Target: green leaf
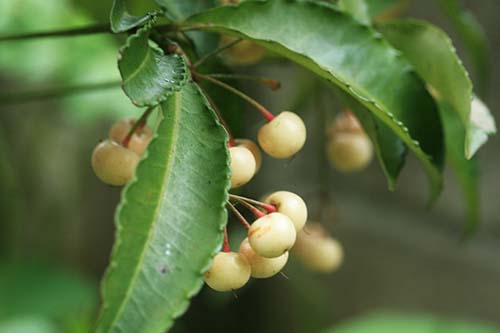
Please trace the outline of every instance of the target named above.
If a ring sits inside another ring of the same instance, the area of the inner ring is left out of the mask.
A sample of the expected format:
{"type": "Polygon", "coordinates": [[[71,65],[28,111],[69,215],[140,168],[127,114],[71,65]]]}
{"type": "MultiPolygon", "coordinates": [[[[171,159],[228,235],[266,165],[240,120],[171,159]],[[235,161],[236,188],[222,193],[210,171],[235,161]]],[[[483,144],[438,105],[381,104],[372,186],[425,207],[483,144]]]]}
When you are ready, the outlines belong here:
{"type": "Polygon", "coordinates": [[[475,70],[478,80],[479,91],[483,96],[486,92],[490,74],[490,62],[487,36],[484,30],[472,13],[464,8],[458,0],[439,0],[438,3],[449,18],[459,37],[462,41],[466,50],[469,54],[475,70]]]}
{"type": "Polygon", "coordinates": [[[222,240],[222,231],[227,219],[225,205],[228,198],[229,180],[228,152],[226,147],[227,135],[196,85],[190,82],[160,105],[163,118],[158,126],[157,133],[148,148],[147,156],[139,164],[134,178],[122,193],[122,199],[116,214],[117,233],[111,261],[102,286],[103,304],[96,333],[127,332],[156,333],[164,332],[186,309],[190,298],[198,292],[203,282],[203,272],[208,269],[212,256],[219,250],[222,240]]]}
{"type": "MultiPolygon", "coordinates": [[[[380,30],[388,40],[406,56],[420,75],[432,88],[433,93],[437,99],[445,101],[458,115],[466,132],[465,152],[466,158],[471,158],[487,137],[486,133],[482,133],[482,128],[471,121],[472,84],[465,69],[457,55],[450,39],[442,30],[425,21],[409,20],[394,21],[380,26],[380,30]]],[[[488,127],[483,131],[488,131],[488,127]]]]}
{"type": "Polygon", "coordinates": [[[445,332],[464,333],[493,333],[498,332],[499,328],[486,323],[458,320],[454,320],[444,317],[440,317],[423,313],[406,313],[387,311],[378,311],[356,317],[324,331],[326,333],[376,333],[380,332],[391,333],[441,333],[445,332]]]}
{"type": "Polygon", "coordinates": [[[126,44],[120,51],[120,56],[118,64],[122,79],[122,85],[125,92],[135,105],[140,106],[154,106],[160,103],[173,93],[180,90],[187,80],[188,72],[186,64],[183,58],[176,54],[168,54],[167,56],[161,48],[149,40],[149,31],[152,23],[142,28],[128,38],[126,44]]]}
{"type": "Polygon", "coordinates": [[[371,23],[371,20],[367,4],[365,0],[339,0],[338,4],[339,8],[348,13],[349,13],[360,22],[367,25],[371,23]]]}
{"type": "Polygon", "coordinates": [[[111,9],[110,16],[111,30],[115,33],[123,32],[139,26],[145,23],[151,19],[156,14],[152,13],[149,13],[141,17],[134,16],[128,13],[127,8],[126,10],[125,0],[113,0],[113,4],[111,9]]]}
{"type": "Polygon", "coordinates": [[[414,66],[419,74],[425,79],[440,105],[440,111],[443,119],[448,157],[460,183],[463,187],[467,204],[468,231],[472,231],[479,220],[479,203],[477,185],[477,168],[475,160],[467,161],[487,139],[495,130],[494,121],[486,107],[477,102],[473,103],[475,111],[471,113],[472,84],[465,69],[457,55],[449,37],[440,29],[426,22],[414,20],[399,20],[380,26],[380,30],[389,41],[396,47],[401,50],[414,66]]]}
{"type": "Polygon", "coordinates": [[[195,26],[199,29],[227,33],[249,39],[300,64],[344,90],[390,127],[420,159],[431,181],[433,198],[440,192],[442,180],[441,173],[443,158],[443,137],[440,118],[435,103],[426,90],[424,84],[413,71],[411,65],[374,30],[359,23],[350,16],[330,6],[311,2],[276,0],[264,2],[244,2],[237,6],[227,6],[213,9],[189,18],[184,24],[185,28],[195,26]]]}

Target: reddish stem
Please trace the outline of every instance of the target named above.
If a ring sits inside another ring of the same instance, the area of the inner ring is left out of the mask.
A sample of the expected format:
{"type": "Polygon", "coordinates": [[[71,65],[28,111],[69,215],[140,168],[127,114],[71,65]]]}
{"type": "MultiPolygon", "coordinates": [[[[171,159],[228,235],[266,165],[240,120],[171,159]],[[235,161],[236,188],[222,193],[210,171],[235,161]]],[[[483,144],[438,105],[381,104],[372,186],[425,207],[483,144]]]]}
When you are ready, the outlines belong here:
{"type": "Polygon", "coordinates": [[[121,142],[122,146],[127,147],[129,147],[128,146],[133,135],[137,132],[141,131],[144,127],[146,124],[148,116],[149,116],[154,109],[154,107],[148,107],[142,115],[134,124],[127,135],[126,136],[121,142]]]}
{"type": "Polygon", "coordinates": [[[224,229],[223,252],[231,252],[230,243],[229,245],[228,231],[226,226],[224,229]]]}
{"type": "Polygon", "coordinates": [[[247,230],[250,228],[250,224],[248,222],[244,217],[235,207],[235,206],[228,201],[227,204],[233,213],[237,218],[243,225],[247,230]]]}
{"type": "Polygon", "coordinates": [[[248,198],[232,194],[229,194],[230,198],[234,199],[240,202],[247,202],[262,208],[268,212],[268,213],[272,213],[277,211],[277,210],[276,206],[248,198]]]}

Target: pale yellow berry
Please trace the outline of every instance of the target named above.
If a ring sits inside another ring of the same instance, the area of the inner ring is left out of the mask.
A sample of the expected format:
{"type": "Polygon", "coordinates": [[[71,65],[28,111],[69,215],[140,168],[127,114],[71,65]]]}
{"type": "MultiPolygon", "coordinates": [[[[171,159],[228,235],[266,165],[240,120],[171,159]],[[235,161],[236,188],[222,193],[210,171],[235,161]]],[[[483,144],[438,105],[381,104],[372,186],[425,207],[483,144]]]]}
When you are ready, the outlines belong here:
{"type": "Polygon", "coordinates": [[[262,149],[269,155],[276,158],[287,158],[297,153],[303,146],[306,139],[306,128],[303,121],[299,116],[292,112],[284,111],[278,115],[272,120],[261,127],[258,133],[258,141],[262,149]]]}
{"type": "Polygon", "coordinates": [[[256,143],[251,140],[247,139],[235,139],[236,146],[240,146],[249,149],[253,155],[256,163],[256,173],[260,169],[262,161],[262,155],[260,150],[256,143]]]}
{"type": "Polygon", "coordinates": [[[248,237],[240,244],[239,253],[243,254],[247,259],[251,267],[251,276],[255,278],[268,278],[280,272],[287,262],[289,254],[288,251],[284,253],[280,256],[273,258],[267,258],[257,255],[249,243],[248,237]]]}
{"type": "Polygon", "coordinates": [[[119,186],[124,185],[133,177],[136,167],[139,161],[139,156],[134,152],[110,140],[105,140],[97,145],[94,150],[92,155],[91,162],[92,167],[97,177],[105,183],[111,185],[119,186]]]}
{"type": "MultiPolygon", "coordinates": [[[[152,138],[152,130],[146,125],[132,135],[127,147],[128,148],[133,151],[140,156],[142,156],[152,138]]],[[[109,138],[114,141],[118,143],[122,143],[125,138],[129,133],[137,120],[130,118],[120,120],[113,124],[109,131],[109,138]]]]}
{"type": "Polygon", "coordinates": [[[249,263],[245,256],[239,253],[231,252],[219,252],[214,258],[211,267],[204,275],[205,283],[214,290],[222,292],[238,289],[245,285],[248,281],[251,273],[251,268],[249,263]]]}
{"type": "Polygon", "coordinates": [[[230,162],[231,176],[230,180],[231,182],[231,188],[239,187],[245,184],[251,180],[255,173],[256,168],[256,164],[254,156],[249,149],[243,147],[237,146],[229,148],[230,156],[231,164],[230,162]]]}
{"type": "Polygon", "coordinates": [[[373,155],[373,147],[369,138],[365,134],[358,132],[352,133],[346,132],[348,133],[336,133],[327,145],[327,156],[332,166],[337,170],[345,173],[359,171],[366,167],[372,159],[373,155]]]}
{"type": "Polygon", "coordinates": [[[304,226],[307,220],[308,214],[307,207],[305,203],[300,196],[294,193],[287,191],[277,191],[268,196],[264,201],[265,202],[271,204],[277,208],[277,212],[281,213],[289,217],[293,223],[295,227],[296,231],[300,231],[304,226]]]}
{"type": "Polygon", "coordinates": [[[307,227],[297,234],[297,240],[292,253],[297,256],[305,266],[313,271],[323,273],[329,273],[337,270],[343,261],[344,253],[341,244],[336,240],[329,236],[326,230],[318,223],[313,223],[309,222],[307,227]]]}
{"type": "MultiPolygon", "coordinates": [[[[247,40],[243,40],[227,49],[221,53],[222,58],[230,65],[241,66],[254,64],[260,61],[264,56],[266,51],[262,46],[258,45],[253,42],[247,40]]],[[[236,37],[224,35],[220,37],[219,46],[223,46],[235,41],[239,38],[236,37]]]]}
{"type": "Polygon", "coordinates": [[[275,258],[281,256],[290,249],[291,249],[295,242],[296,236],[296,231],[292,221],[285,215],[280,213],[271,213],[256,220],[251,226],[248,232],[248,239],[254,251],[259,255],[268,258],[275,258]]]}

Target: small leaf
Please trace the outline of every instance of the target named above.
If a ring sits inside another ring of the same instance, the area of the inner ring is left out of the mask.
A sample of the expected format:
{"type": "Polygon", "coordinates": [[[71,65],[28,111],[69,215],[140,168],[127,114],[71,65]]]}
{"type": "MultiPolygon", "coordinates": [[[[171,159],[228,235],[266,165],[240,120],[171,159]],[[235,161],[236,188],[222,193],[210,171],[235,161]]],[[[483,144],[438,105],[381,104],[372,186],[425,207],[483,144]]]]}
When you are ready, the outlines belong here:
{"type": "Polygon", "coordinates": [[[123,32],[139,26],[145,23],[152,18],[156,14],[149,13],[141,17],[134,16],[128,13],[125,4],[125,0],[113,0],[113,4],[111,9],[110,16],[111,30],[115,33],[123,32]]]}
{"type": "Polygon", "coordinates": [[[439,0],[438,3],[450,20],[453,26],[457,32],[465,47],[466,52],[470,55],[478,80],[479,91],[483,96],[486,92],[490,76],[490,62],[487,36],[481,25],[470,11],[466,10],[458,0],[439,0]]]}
{"type": "Polygon", "coordinates": [[[362,25],[350,16],[328,5],[313,2],[275,0],[264,2],[250,1],[234,6],[226,6],[212,9],[189,18],[184,24],[185,27],[195,26],[199,29],[226,33],[249,39],[302,65],[345,91],[385,123],[413,151],[423,164],[431,182],[433,199],[440,192],[442,180],[441,173],[444,152],[442,127],[437,108],[432,98],[428,93],[423,83],[413,71],[411,65],[376,32],[369,27],[362,25]]]}
{"type": "Polygon", "coordinates": [[[348,13],[349,13],[360,22],[367,25],[371,23],[371,20],[367,4],[365,0],[339,0],[338,4],[339,8],[348,13]]]}
{"type": "Polygon", "coordinates": [[[173,93],[180,90],[186,82],[188,75],[187,67],[183,58],[176,54],[165,55],[164,51],[158,46],[152,43],[149,39],[149,30],[152,26],[148,24],[129,37],[126,44],[120,51],[120,56],[118,64],[122,79],[122,85],[125,92],[135,105],[140,106],[154,106],[160,103],[173,93]]]}
{"type": "Polygon", "coordinates": [[[468,151],[466,151],[466,157],[471,158],[474,153],[485,143],[487,142],[488,138],[496,133],[496,126],[494,118],[488,108],[478,97],[474,96],[472,100],[470,117],[468,141],[468,151]]]}
{"type": "Polygon", "coordinates": [[[227,219],[225,205],[228,198],[229,178],[227,135],[195,84],[189,83],[161,104],[162,119],[158,127],[156,135],[148,147],[147,155],[138,166],[135,177],[122,193],[122,199],[116,214],[117,234],[110,264],[102,286],[103,303],[96,333],[126,332],[157,333],[164,332],[172,325],[173,321],[187,309],[190,298],[198,292],[203,282],[203,272],[208,269],[212,257],[221,247],[222,231],[227,219]]]}

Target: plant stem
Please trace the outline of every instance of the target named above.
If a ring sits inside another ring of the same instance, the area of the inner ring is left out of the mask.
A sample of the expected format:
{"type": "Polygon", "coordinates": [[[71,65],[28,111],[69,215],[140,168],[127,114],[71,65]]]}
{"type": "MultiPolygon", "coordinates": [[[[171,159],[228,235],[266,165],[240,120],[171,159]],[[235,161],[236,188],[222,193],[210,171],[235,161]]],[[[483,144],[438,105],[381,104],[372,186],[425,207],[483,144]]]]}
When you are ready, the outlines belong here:
{"type": "Polygon", "coordinates": [[[209,76],[197,73],[198,72],[192,72],[193,76],[210,82],[223,88],[235,94],[248,102],[256,108],[263,115],[266,120],[271,121],[274,119],[274,115],[263,106],[255,100],[237,89],[223,82],[209,76]]]}
{"type": "Polygon", "coordinates": [[[197,61],[197,62],[192,65],[192,68],[195,69],[204,63],[209,59],[213,57],[231,47],[242,41],[242,39],[240,38],[225,44],[218,48],[208,53],[197,61]]]}
{"type": "Polygon", "coordinates": [[[222,73],[220,74],[212,74],[206,75],[215,78],[219,79],[238,80],[244,80],[255,81],[267,87],[273,91],[275,91],[281,88],[281,82],[277,80],[263,77],[260,77],[248,75],[234,74],[228,74],[222,73]]]}
{"type": "Polygon", "coordinates": [[[217,116],[227,133],[229,137],[228,146],[231,147],[236,145],[234,137],[231,132],[229,126],[225,120],[217,106],[213,100],[203,87],[199,86],[201,90],[209,102],[217,116]]]}
{"type": "Polygon", "coordinates": [[[148,117],[155,108],[156,107],[148,107],[142,115],[134,124],[127,135],[126,136],[122,141],[121,145],[127,148],[129,144],[132,137],[137,131],[142,129],[145,125],[148,117]]]}
{"type": "Polygon", "coordinates": [[[120,81],[109,81],[111,82],[94,83],[48,89],[44,90],[0,94],[0,105],[5,105],[20,104],[38,100],[44,100],[62,97],[75,94],[91,92],[97,90],[113,88],[120,86],[120,81]]]}
{"type": "Polygon", "coordinates": [[[244,226],[247,230],[250,228],[250,224],[248,222],[244,217],[236,208],[233,204],[228,201],[227,204],[233,213],[237,218],[244,226]]]}
{"type": "Polygon", "coordinates": [[[251,204],[243,200],[236,199],[239,201],[237,202],[239,202],[249,210],[254,216],[258,218],[262,217],[266,214],[261,211],[251,204]]]}
{"type": "Polygon", "coordinates": [[[111,33],[109,24],[98,24],[85,27],[77,28],[65,29],[50,31],[39,32],[10,35],[0,36],[0,42],[7,41],[15,41],[31,39],[39,38],[56,37],[64,37],[84,35],[104,33],[111,33]]]}
{"type": "Polygon", "coordinates": [[[263,208],[264,209],[268,212],[270,213],[278,211],[274,205],[265,203],[255,200],[241,196],[236,195],[232,194],[229,194],[229,197],[232,199],[242,202],[244,201],[263,208]]]}
{"type": "Polygon", "coordinates": [[[223,248],[223,252],[227,252],[225,253],[231,252],[230,244],[229,242],[227,226],[224,229],[224,233],[223,248]]]}

